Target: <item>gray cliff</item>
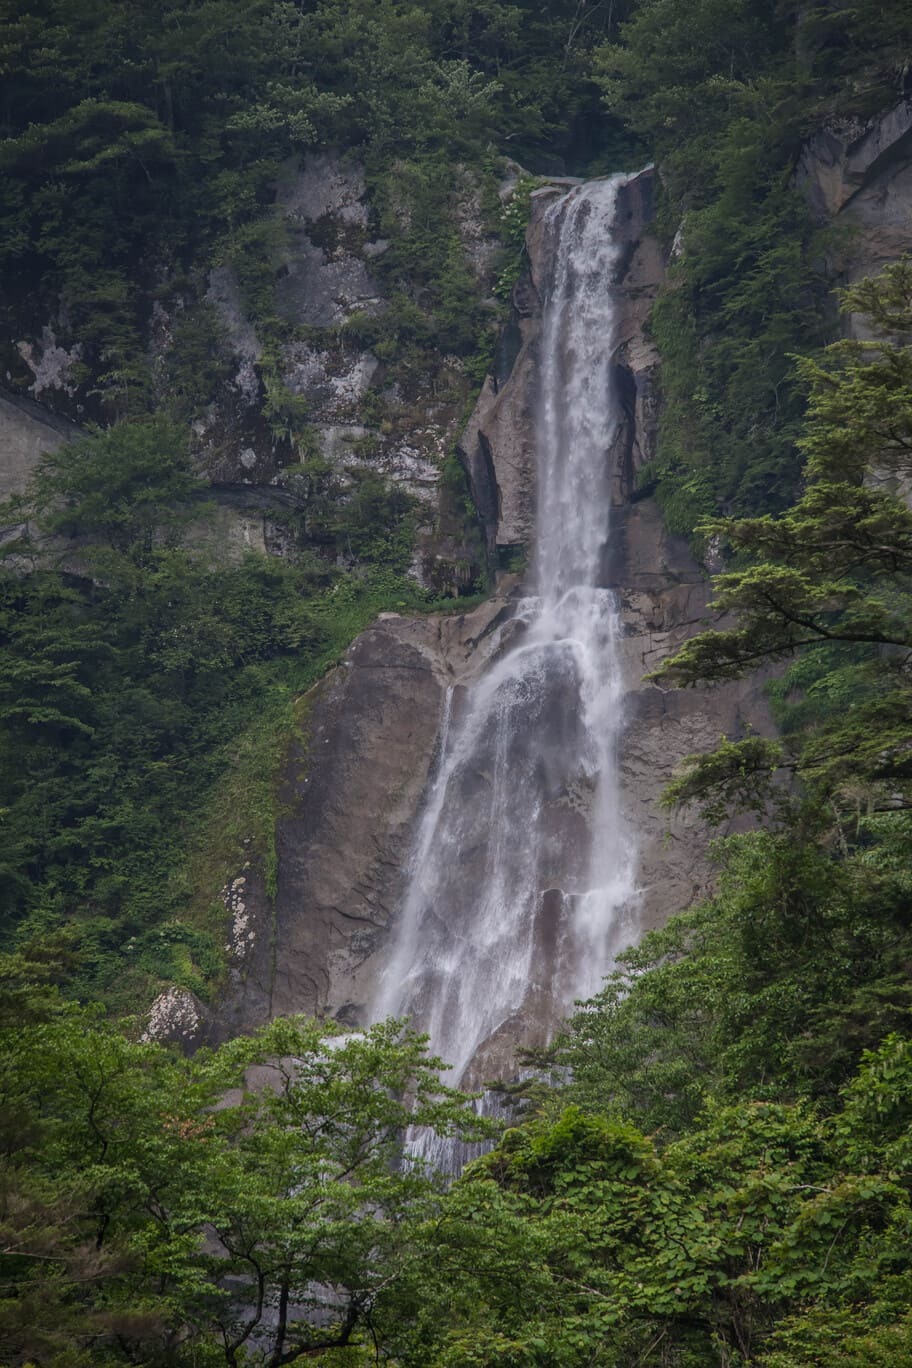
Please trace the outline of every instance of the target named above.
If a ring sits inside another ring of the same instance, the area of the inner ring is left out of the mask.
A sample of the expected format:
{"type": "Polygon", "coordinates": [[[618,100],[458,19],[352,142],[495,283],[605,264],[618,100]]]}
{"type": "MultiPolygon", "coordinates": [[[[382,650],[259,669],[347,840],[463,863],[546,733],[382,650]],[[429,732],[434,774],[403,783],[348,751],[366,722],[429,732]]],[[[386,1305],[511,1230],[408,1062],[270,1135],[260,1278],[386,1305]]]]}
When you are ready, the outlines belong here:
{"type": "MultiPolygon", "coordinates": [[[[274,263],[274,308],[289,323],[289,339],[267,348],[248,309],[232,266],[222,263],[186,289],[166,290],[167,272],[148,311],[146,350],[157,397],[166,395],[169,356],[185,311],[204,304],[213,316],[220,374],[204,410],[194,419],[192,447],[198,471],[209,484],[216,512],[194,534],[216,553],[237,556],[249,548],[280,556],[288,551],[288,513],[293,511],[306,527],[310,492],[305,461],[322,460],[343,496],[360,471],[381,476],[415,500],[417,531],[413,576],[442,595],[456,594],[485,575],[484,557],[474,527],[468,525],[441,482],[443,464],[462,430],[474,387],[461,358],[434,352],[425,368],[394,369],[362,343],[355,323],[385,313],[392,305],[377,277],[377,265],[390,243],[373,237],[364,168],[354,157],[323,150],[287,162],[276,188],[276,219],[281,228],[274,263]]],[[[22,493],[42,454],[76,435],[93,418],[91,382],[80,378],[80,346],[66,342],[64,321],[36,319],[31,334],[13,339],[20,361],[19,373],[0,376],[0,498],[22,493]]],[[[480,186],[467,170],[458,173],[452,220],[477,296],[491,303],[498,247],[482,210],[480,186]]],[[[518,170],[508,162],[501,190],[509,194],[518,170]]]]}

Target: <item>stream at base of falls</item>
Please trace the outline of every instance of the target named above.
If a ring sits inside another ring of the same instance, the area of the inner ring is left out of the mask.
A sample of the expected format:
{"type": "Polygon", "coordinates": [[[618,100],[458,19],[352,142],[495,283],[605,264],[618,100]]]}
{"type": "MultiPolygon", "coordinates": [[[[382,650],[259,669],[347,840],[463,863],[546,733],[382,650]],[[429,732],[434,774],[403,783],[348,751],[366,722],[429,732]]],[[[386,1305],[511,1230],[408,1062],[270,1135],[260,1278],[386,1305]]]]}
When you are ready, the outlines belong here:
{"type": "MultiPolygon", "coordinates": [[[[601,577],[610,530],[612,475],[609,458],[619,425],[619,403],[611,375],[616,332],[615,277],[620,251],[613,229],[619,190],[628,178],[617,176],[578,186],[546,208],[544,224],[553,276],[546,282],[538,364],[536,545],[527,596],[519,600],[500,653],[471,688],[448,696],[436,767],[412,849],[408,887],[391,956],[371,1009],[374,1020],[402,1015],[430,1036],[431,1049],[453,1066],[445,1081],[474,1089],[493,1078],[514,1076],[516,1044],[542,1044],[575,999],[593,994],[629,935],[624,918],[636,899],[633,843],[619,812],[617,747],[622,718],[617,603],[601,577]]],[[[444,1171],[457,1171],[468,1154],[452,1142],[413,1136],[412,1151],[444,1171]]]]}

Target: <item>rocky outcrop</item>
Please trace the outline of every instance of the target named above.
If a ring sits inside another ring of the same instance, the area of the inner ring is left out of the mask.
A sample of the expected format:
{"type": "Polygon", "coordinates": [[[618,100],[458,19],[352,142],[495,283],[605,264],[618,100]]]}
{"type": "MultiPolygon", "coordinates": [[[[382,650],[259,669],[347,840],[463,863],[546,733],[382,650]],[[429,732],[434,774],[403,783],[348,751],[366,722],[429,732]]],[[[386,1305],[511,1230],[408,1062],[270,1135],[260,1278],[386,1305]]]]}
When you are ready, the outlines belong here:
{"type": "MultiPolygon", "coordinates": [[[[562,178],[533,192],[527,242],[528,266],[514,293],[512,318],[508,330],[510,364],[488,378],[459,446],[475,500],[486,525],[489,545],[502,553],[531,546],[535,530],[535,432],[538,400],[537,367],[543,288],[550,269],[550,246],[545,221],[546,208],[574,182],[562,178]]],[[[616,226],[622,244],[616,279],[622,304],[615,347],[615,380],[624,415],[619,442],[612,454],[616,504],[622,505],[633,490],[636,473],[653,454],[657,406],[655,379],[658,357],[643,328],[664,275],[664,263],[657,239],[644,228],[652,219],[654,177],[650,170],[630,179],[619,195],[616,226]]]]}
{"type": "Polygon", "coordinates": [[[140,1037],[143,1042],[154,1042],[174,1045],[186,1050],[199,1044],[209,1020],[208,1010],[191,991],[182,987],[172,986],[160,994],[153,1002],[147,1015],[145,1027],[140,1037]]]}
{"type": "Polygon", "coordinates": [[[25,397],[0,393],[0,501],[23,493],[41,457],[79,434],[79,430],[76,426],[25,397]]]}
{"type": "Polygon", "coordinates": [[[528,264],[514,291],[509,331],[511,344],[509,361],[487,378],[467,427],[460,440],[459,453],[466,468],[474,501],[484,519],[489,545],[503,552],[530,548],[534,537],[536,504],[534,435],[537,411],[537,363],[542,307],[541,291],[548,271],[543,220],[545,207],[568,188],[565,184],[552,183],[533,192],[530,203],[531,212],[526,241],[528,264]]]}
{"type": "Polygon", "coordinates": [[[217,1015],[221,1034],[249,1028],[271,1015],[301,1012],[335,1016],[348,1023],[360,1021],[381,968],[407,875],[412,832],[435,755],[447,689],[465,687],[498,647],[510,619],[513,579],[502,577],[500,592],[469,614],[412,618],[386,613],[353,643],[342,662],[305,700],[300,734],[286,760],[281,789],[282,816],[277,829],[278,878],[275,899],[271,902],[256,871],[247,869],[225,889],[224,898],[236,934],[230,933],[233,983],[217,1015]]]}
{"type": "Polygon", "coordinates": [[[624,247],[618,274],[620,305],[615,344],[615,378],[624,416],[615,460],[615,506],[625,506],[634,494],[638,472],[654,457],[659,409],[658,388],[659,355],[648,334],[646,323],[665,275],[665,260],[657,238],[649,229],[654,213],[654,172],[647,170],[629,182],[620,193],[618,208],[618,226],[623,235],[624,247]]]}
{"type": "MultiPolygon", "coordinates": [[[[216,403],[197,425],[200,458],[212,482],[240,489],[267,485],[284,491],[293,502],[301,500],[301,462],[323,461],[344,494],[361,472],[378,475],[413,498],[419,510],[416,554],[411,572],[430,588],[454,594],[483,574],[478,543],[456,534],[447,516],[440,472],[461,431],[471,385],[459,358],[438,354],[433,365],[412,372],[395,369],[358,339],[371,334],[371,322],[392,308],[376,266],[391,243],[375,235],[363,166],[352,156],[322,151],[286,165],[276,195],[284,231],[276,260],[276,309],[290,326],[288,337],[268,359],[253,322],[246,314],[231,268],[221,265],[210,275],[207,298],[218,315],[232,359],[228,403],[216,403]],[[265,424],[262,416],[276,397],[289,416],[265,424]]],[[[454,224],[481,294],[491,289],[495,243],[485,231],[477,190],[468,176],[454,203],[454,224]]]]}
{"type": "MultiPolygon", "coordinates": [[[[906,98],[877,118],[866,120],[840,120],[823,127],[805,144],[796,171],[796,183],[803,190],[819,223],[834,223],[840,230],[830,251],[829,270],[834,279],[848,284],[878,272],[912,248],[912,98],[906,98]]],[[[852,318],[849,329],[858,336],[866,336],[862,321],[852,318]]]]}
{"type": "Polygon", "coordinates": [[[644,676],[713,620],[708,608],[711,588],[705,571],[696,563],[685,540],[669,534],[655,500],[643,499],[620,508],[615,516],[616,584],[624,630],[620,655],[626,687],[620,759],[622,806],[631,830],[636,833],[640,896],[629,918],[628,939],[634,940],[711,891],[715,871],[709,856],[710,833],[693,810],[669,813],[658,806],[661,795],[682,758],[713,748],[722,737],[736,738],[752,731],[771,735],[772,728],[763,690],[765,677],[756,673],[739,682],[705,689],[666,689],[645,681],[644,676]]]}
{"type": "MultiPolygon", "coordinates": [[[[180,271],[173,280],[162,262],[148,310],[146,348],[153,390],[160,399],[168,395],[176,346],[188,325],[213,362],[212,390],[193,424],[195,461],[224,506],[220,521],[231,520],[230,547],[240,541],[283,554],[282,519],[268,516],[281,504],[298,509],[305,538],[307,522],[306,465],[318,461],[328,466],[342,499],[363,472],[378,475],[417,500],[418,545],[411,573],[438,592],[457,594],[485,576],[481,544],[466,521],[455,518],[440,476],[463,427],[473,387],[461,358],[428,351],[419,366],[394,365],[360,339],[371,335],[371,322],[394,307],[380,264],[391,243],[377,236],[363,167],[354,156],[326,150],[287,162],[277,182],[275,231],[261,245],[275,282],[272,309],[284,327],[257,328],[235,267],[225,260],[203,279],[188,282],[180,271]],[[279,494],[272,504],[263,491],[279,494]]],[[[0,483],[18,493],[58,425],[108,417],[93,407],[98,390],[62,320],[53,318],[11,343],[18,373],[7,377],[10,388],[24,396],[14,435],[7,410],[0,413],[0,483]]],[[[476,176],[454,167],[450,228],[459,238],[467,268],[481,299],[491,296],[498,243],[491,235],[476,176]]],[[[508,163],[501,190],[509,195],[519,169],[508,163]]]]}
{"type": "MultiPolygon", "coordinates": [[[[638,844],[641,898],[630,914],[629,937],[634,939],[710,889],[713,871],[708,855],[708,833],[693,813],[666,814],[657,801],[682,757],[712,747],[720,737],[770,729],[760,678],[708,691],[665,690],[643,681],[643,676],[709,621],[709,581],[683,539],[669,535],[654,500],[636,495],[637,474],[654,454],[658,414],[658,355],[646,331],[647,318],[665,275],[665,262],[657,239],[649,230],[653,212],[654,174],[650,169],[627,182],[619,197],[616,226],[623,244],[615,283],[619,302],[614,378],[624,418],[611,451],[606,457],[614,474],[614,506],[604,581],[619,595],[624,629],[622,656],[626,687],[624,736],[621,759],[624,808],[638,844]]],[[[521,341],[514,367],[500,384],[489,379],[463,440],[463,450],[482,511],[497,518],[490,537],[497,546],[530,545],[534,532],[535,494],[536,359],[540,328],[542,284],[550,269],[543,211],[567,185],[548,185],[535,194],[528,240],[529,270],[515,293],[515,325],[521,341]]]]}
{"type": "Polygon", "coordinates": [[[290,245],[286,251],[279,303],[280,312],[292,322],[315,328],[332,328],[345,323],[355,311],[375,311],[383,307],[382,293],[368,266],[370,261],[383,253],[384,243],[369,240],[369,217],[363,167],[356,161],[331,153],[308,153],[300,169],[295,167],[279,189],[278,202],[285,218],[290,245]]]}
{"type": "MultiPolygon", "coordinates": [[[[215,486],[212,492],[211,506],[204,517],[191,525],[186,535],[190,545],[204,549],[215,560],[238,560],[248,549],[281,554],[278,513],[288,506],[288,496],[274,488],[244,490],[215,486]]],[[[43,456],[86,434],[79,426],[25,397],[0,391],[0,501],[24,494],[31,478],[43,456]]],[[[0,529],[0,537],[13,534],[14,528],[0,529]]]]}

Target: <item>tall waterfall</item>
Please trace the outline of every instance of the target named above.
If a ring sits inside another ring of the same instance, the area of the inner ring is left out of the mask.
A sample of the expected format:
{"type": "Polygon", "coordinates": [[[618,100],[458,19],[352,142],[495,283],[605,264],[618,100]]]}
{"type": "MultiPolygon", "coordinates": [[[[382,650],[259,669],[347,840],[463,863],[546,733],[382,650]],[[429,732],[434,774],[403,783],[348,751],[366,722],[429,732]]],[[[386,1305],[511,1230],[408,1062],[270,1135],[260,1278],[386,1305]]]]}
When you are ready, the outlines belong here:
{"type": "Polygon", "coordinates": [[[448,699],[438,764],[412,852],[409,886],[391,959],[374,1005],[374,1017],[405,1016],[430,1035],[432,1048],[453,1066],[447,1081],[473,1086],[510,1068],[515,1040],[542,1040],[575,998],[595,992],[624,936],[623,912],[634,896],[632,848],[619,816],[616,749],[620,720],[617,608],[612,592],[600,585],[612,502],[608,456],[619,421],[610,372],[616,322],[612,283],[619,252],[612,230],[621,176],[579,186],[547,208],[545,221],[554,267],[543,307],[537,435],[538,506],[533,595],[520,600],[506,647],[466,694],[448,699]]]}

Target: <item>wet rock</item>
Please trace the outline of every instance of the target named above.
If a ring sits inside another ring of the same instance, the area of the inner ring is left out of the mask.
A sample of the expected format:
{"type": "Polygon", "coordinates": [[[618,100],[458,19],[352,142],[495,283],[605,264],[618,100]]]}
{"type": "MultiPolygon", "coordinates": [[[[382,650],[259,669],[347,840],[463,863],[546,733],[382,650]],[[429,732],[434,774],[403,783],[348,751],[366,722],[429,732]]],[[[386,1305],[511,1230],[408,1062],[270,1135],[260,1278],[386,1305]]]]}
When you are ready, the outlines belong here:
{"type": "MultiPolygon", "coordinates": [[[[549,275],[551,245],[546,228],[546,211],[554,199],[579,182],[563,177],[532,193],[527,242],[529,266],[514,290],[512,316],[507,331],[511,338],[511,362],[503,379],[489,378],[459,444],[474,498],[486,527],[489,547],[504,550],[530,546],[534,538],[536,507],[536,426],[538,418],[538,352],[541,326],[542,292],[549,275]]],[[[624,503],[634,487],[636,473],[654,454],[658,407],[656,391],[657,352],[645,333],[645,323],[664,276],[664,258],[650,227],[653,214],[653,172],[648,170],[631,179],[619,195],[616,223],[622,247],[616,285],[620,300],[616,348],[616,382],[624,416],[612,458],[615,475],[615,503],[624,503]]]]}
{"type": "Polygon", "coordinates": [[[469,682],[498,649],[501,631],[509,617],[512,581],[504,582],[504,591],[469,614],[415,618],[386,613],[354,642],[339,666],[313,693],[306,733],[292,746],[283,770],[281,797],[283,813],[277,829],[278,885],[272,908],[254,868],[243,872],[244,885],[228,884],[224,893],[232,952],[237,947],[236,973],[218,1013],[218,1035],[252,1028],[271,1015],[305,1012],[363,1023],[365,1006],[375,985],[406,877],[411,835],[434,758],[447,691],[469,682]]]}
{"type": "Polygon", "coordinates": [[[411,835],[434,757],[447,687],[471,674],[487,649],[469,646],[469,638],[482,631],[488,651],[497,643],[490,605],[485,605],[478,624],[473,616],[413,619],[391,615],[361,635],[315,699],[308,739],[292,750],[286,767],[281,798],[287,812],[278,829],[279,878],[275,909],[276,950],[271,1012],[305,1011],[334,1015],[344,1009],[348,1022],[371,996],[390,925],[400,904],[407,868],[411,835]]]}

